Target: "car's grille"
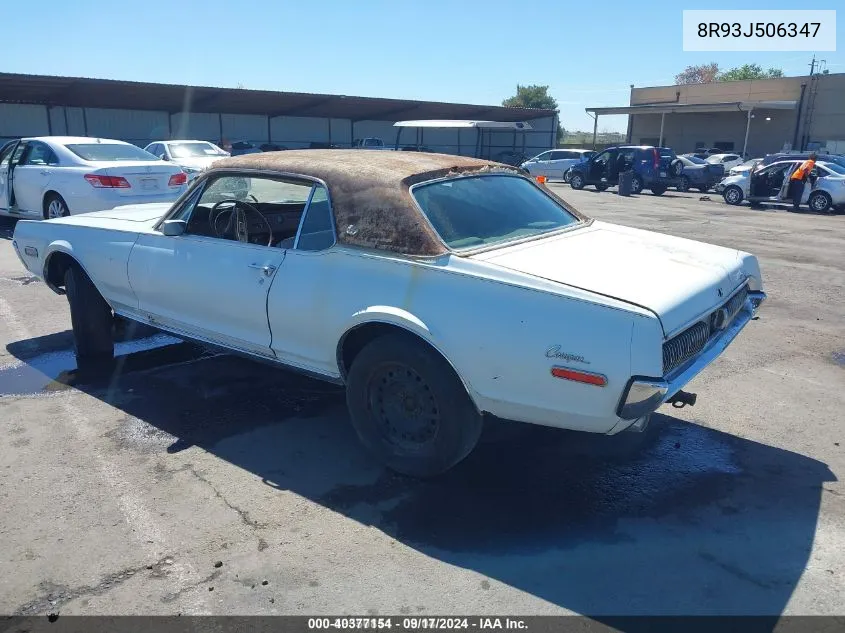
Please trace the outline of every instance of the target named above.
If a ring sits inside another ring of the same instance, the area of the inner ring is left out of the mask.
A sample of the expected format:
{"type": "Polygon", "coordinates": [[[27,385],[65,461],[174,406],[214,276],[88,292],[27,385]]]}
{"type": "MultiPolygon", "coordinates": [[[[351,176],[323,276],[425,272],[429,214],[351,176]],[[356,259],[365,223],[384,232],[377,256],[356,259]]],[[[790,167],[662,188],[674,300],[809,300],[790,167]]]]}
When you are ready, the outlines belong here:
{"type": "Polygon", "coordinates": [[[682,365],[702,351],[712,336],[729,325],[744,305],[748,295],[747,285],[743,288],[717,309],[710,313],[706,319],[696,323],[663,344],[663,365],[664,375],[682,365]]]}

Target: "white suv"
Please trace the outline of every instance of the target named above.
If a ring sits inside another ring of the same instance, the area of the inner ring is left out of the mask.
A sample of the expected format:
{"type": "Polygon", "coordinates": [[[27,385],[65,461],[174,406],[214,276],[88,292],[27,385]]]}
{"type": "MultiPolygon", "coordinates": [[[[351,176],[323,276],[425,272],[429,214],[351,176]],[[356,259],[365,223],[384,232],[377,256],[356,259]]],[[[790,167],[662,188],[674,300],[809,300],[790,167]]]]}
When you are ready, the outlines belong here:
{"type": "Polygon", "coordinates": [[[543,152],[520,165],[533,176],[545,176],[550,179],[562,179],[568,182],[568,171],[572,166],[587,160],[595,154],[593,150],[579,149],[556,149],[543,152]]]}

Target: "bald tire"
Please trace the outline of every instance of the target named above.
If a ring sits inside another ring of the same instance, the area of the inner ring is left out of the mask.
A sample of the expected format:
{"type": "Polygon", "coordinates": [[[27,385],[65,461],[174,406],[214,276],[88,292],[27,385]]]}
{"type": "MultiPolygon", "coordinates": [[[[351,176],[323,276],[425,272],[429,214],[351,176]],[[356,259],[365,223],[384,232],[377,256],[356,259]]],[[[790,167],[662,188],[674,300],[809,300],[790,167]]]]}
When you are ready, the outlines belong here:
{"type": "Polygon", "coordinates": [[[436,476],[450,469],[466,457],[478,443],[482,429],[482,418],[453,369],[443,357],[429,346],[410,335],[390,334],[375,338],[356,355],[347,377],[347,402],[352,423],[362,443],[380,461],[389,468],[402,474],[424,478],[436,476]],[[397,364],[409,368],[421,379],[434,399],[438,413],[438,420],[433,439],[413,447],[399,446],[389,438],[377,414],[371,407],[379,378],[387,368],[397,364]]]}
{"type": "Polygon", "coordinates": [[[113,331],[113,317],[111,309],[88,276],[79,266],[74,264],[69,267],[65,274],[65,288],[70,309],[76,356],[79,361],[109,359],[114,357],[113,331]]]}

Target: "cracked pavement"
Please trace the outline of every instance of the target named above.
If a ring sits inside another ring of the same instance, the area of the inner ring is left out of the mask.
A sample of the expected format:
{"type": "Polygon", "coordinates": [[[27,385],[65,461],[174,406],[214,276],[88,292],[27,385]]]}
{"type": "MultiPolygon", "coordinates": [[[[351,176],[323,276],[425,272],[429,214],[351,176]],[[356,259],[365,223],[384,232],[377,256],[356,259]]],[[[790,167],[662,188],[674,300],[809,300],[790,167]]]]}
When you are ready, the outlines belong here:
{"type": "Polygon", "coordinates": [[[625,198],[552,184],[565,198],[596,218],[749,250],[760,257],[770,301],[725,355],[689,386],[699,397],[695,408],[663,408],[639,452],[631,436],[593,437],[523,425],[491,424],[474,454],[451,473],[430,482],[411,481],[378,468],[361,449],[345,413],[343,392],[333,386],[138,330],[122,344],[120,363],[101,372],[78,372],[72,359],[67,302],[24,273],[10,246],[11,222],[0,220],[0,589],[0,613],[28,616],[51,614],[535,614],[742,613],[845,614],[845,506],[843,502],[845,379],[845,216],[824,217],[766,209],[735,208],[688,193],[625,198]]]}

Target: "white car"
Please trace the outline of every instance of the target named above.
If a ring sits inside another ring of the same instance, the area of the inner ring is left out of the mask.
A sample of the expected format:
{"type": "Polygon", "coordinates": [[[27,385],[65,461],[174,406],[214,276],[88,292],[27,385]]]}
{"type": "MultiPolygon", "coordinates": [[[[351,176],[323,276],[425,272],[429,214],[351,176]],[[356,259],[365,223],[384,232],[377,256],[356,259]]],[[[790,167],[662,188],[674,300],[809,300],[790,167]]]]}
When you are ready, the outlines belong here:
{"type": "MultiPolygon", "coordinates": [[[[720,182],[718,190],[722,193],[725,202],[732,205],[738,205],[745,201],[753,203],[792,203],[788,198],[788,178],[804,160],[787,160],[773,163],[757,169],[753,172],[747,171],[727,177],[720,182]]],[[[841,206],[845,205],[845,168],[835,162],[817,161],[809,179],[803,190],[800,204],[806,205],[815,212],[824,213],[841,206]]]]}
{"type": "Polygon", "coordinates": [[[545,176],[549,179],[561,179],[568,182],[568,171],[572,166],[584,162],[594,155],[595,151],[584,149],[556,149],[544,152],[522,163],[521,167],[527,171],[533,176],[545,176]]]}
{"type": "Polygon", "coordinates": [[[188,176],[177,166],[168,164],[136,146],[122,141],[98,138],[48,136],[27,138],[9,142],[0,149],[0,215],[28,218],[52,218],[113,208],[120,205],[148,202],[172,202],[185,191],[188,176]]]}
{"type": "Polygon", "coordinates": [[[763,158],[755,158],[746,161],[738,165],[733,167],[728,170],[727,174],[731,176],[746,172],[750,172],[759,164],[763,161],[763,158]]]}
{"type": "Polygon", "coordinates": [[[188,176],[189,180],[193,180],[198,174],[209,167],[213,162],[230,155],[216,145],[207,141],[197,140],[171,140],[169,141],[155,141],[146,146],[145,150],[162,160],[167,161],[179,166],[188,176]]]}
{"type": "Polygon", "coordinates": [[[719,164],[723,166],[725,173],[729,173],[729,170],[742,164],[745,160],[739,154],[729,153],[724,154],[714,154],[707,157],[705,161],[711,164],[719,164]]]}
{"type": "Polygon", "coordinates": [[[484,415],[600,434],[643,429],[661,403],[692,404],[695,398],[681,389],[724,350],[748,323],[765,297],[757,258],[737,250],[596,221],[585,216],[514,167],[458,156],[406,153],[400,162],[390,153],[337,150],[292,151],[226,158],[201,175],[175,205],[143,205],[42,222],[17,222],[12,243],[26,269],[58,293],[68,295],[79,366],[91,359],[111,358],[113,314],[219,348],[345,385],[351,420],[361,440],[386,466],[407,474],[427,476],[443,472],[462,460],[478,442],[484,415]]]}

